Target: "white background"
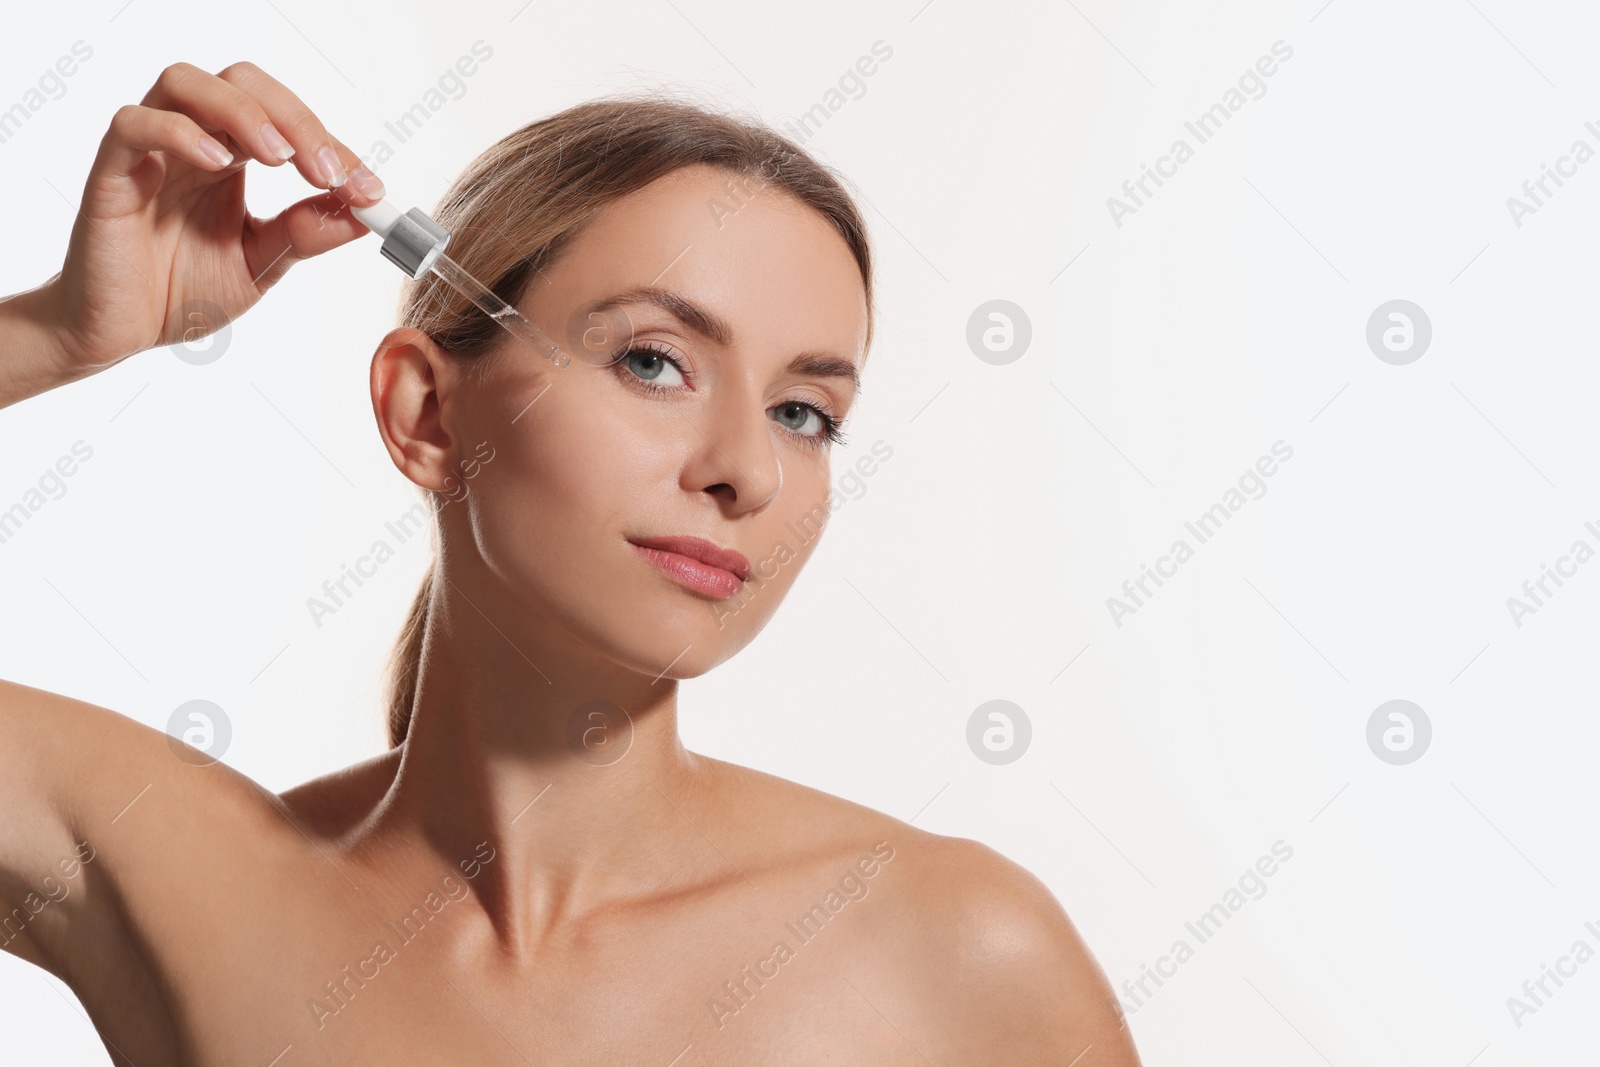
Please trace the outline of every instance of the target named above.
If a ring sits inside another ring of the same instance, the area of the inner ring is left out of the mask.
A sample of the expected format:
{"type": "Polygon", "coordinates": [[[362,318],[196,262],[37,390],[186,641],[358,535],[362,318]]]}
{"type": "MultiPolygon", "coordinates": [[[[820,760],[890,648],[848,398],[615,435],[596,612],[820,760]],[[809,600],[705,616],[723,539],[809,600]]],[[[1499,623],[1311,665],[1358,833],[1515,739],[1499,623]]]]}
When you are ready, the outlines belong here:
{"type": "MultiPolygon", "coordinates": [[[[937,832],[981,839],[1038,874],[1060,898],[1119,990],[1184,937],[1196,953],[1129,1017],[1146,1063],[1489,1066],[1574,1062],[1594,1044],[1600,963],[1590,962],[1518,1027],[1505,1002],[1600,920],[1592,829],[1600,563],[1591,562],[1518,627],[1505,602],[1600,519],[1593,300],[1600,161],[1588,163],[1519,227],[1505,203],[1600,119],[1596,13],[1577,3],[1442,2],[821,3],[767,10],[729,0],[336,4],[298,0],[229,4],[104,0],[28,7],[0,35],[0,108],[11,106],[80,38],[94,55],[0,152],[6,238],[0,292],[36,286],[58,267],[83,181],[110,116],[179,59],[213,70],[248,58],[286,82],[358,152],[387,139],[397,154],[379,169],[396,204],[430,207],[469,159],[516,126],[615,88],[674,85],[780,124],[811,108],[880,39],[894,52],[808,144],[862,195],[880,264],[880,330],[840,471],[881,438],[894,454],[840,513],[783,610],[749,649],[681,694],[686,745],[840,794],[937,832]],[[1281,439],[1294,455],[1140,610],[1117,625],[1105,603],[1281,439]],[[1014,700],[1032,721],[1032,747],[1006,767],[981,763],[966,746],[968,716],[989,699],[1014,700]],[[1416,762],[1390,766],[1368,749],[1368,716],[1396,697],[1425,709],[1434,738],[1416,762]],[[1033,339],[1020,360],[992,366],[967,347],[968,315],[996,297],[1026,310],[1033,339]],[[1422,306],[1434,336],[1420,360],[1391,366],[1367,347],[1367,318],[1393,298],[1422,306]],[[481,38],[494,56],[403,146],[384,130],[481,38]],[[1205,945],[1184,930],[1281,838],[1293,855],[1205,945]],[[1294,53],[1206,144],[1184,130],[1281,39],[1294,53]],[[1183,136],[1195,156],[1118,227],[1106,201],[1183,136]]],[[[228,762],[277,791],[383,748],[379,687],[385,655],[429,556],[420,537],[318,630],[305,603],[418,498],[382,452],[367,400],[367,361],[392,319],[400,276],[366,239],[296,269],[235,327],[224,359],[196,368],[162,349],[0,413],[0,511],[82,438],[94,455],[0,553],[0,674],[101,704],[161,728],[183,700],[215,700],[232,720],[228,762]]],[[[108,1064],[89,1023],[52,978],[0,956],[0,1035],[7,1063],[108,1064]]],[[[250,209],[265,216],[306,192],[297,175],[251,168],[250,209]]]]}

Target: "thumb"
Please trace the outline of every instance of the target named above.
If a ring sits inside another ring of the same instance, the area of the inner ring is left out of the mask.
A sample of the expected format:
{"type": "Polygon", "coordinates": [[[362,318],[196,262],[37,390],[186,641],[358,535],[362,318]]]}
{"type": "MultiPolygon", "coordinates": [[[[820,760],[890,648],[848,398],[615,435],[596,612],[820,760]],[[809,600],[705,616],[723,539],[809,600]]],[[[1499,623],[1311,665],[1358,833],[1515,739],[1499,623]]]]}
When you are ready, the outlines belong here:
{"type": "Polygon", "coordinates": [[[246,260],[258,290],[263,293],[277,283],[294,263],[321,254],[371,232],[352,215],[346,202],[336,192],[328,191],[311,196],[292,204],[270,219],[259,219],[247,216],[243,241],[246,260]]]}

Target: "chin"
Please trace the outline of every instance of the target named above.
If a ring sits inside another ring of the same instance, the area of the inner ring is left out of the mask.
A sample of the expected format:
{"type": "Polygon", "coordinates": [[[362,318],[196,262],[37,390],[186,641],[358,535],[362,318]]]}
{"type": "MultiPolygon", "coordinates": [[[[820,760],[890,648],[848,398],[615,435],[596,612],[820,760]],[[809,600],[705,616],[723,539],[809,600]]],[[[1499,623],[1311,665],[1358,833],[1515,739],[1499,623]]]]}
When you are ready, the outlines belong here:
{"type": "Polygon", "coordinates": [[[641,590],[629,610],[610,617],[608,628],[613,631],[620,660],[639,672],[681,680],[698,677],[729,659],[752,641],[765,621],[765,615],[751,599],[753,591],[745,592],[741,599],[713,600],[658,583],[660,588],[641,590]]]}
{"type": "Polygon", "coordinates": [[[529,599],[543,603],[538,613],[551,625],[566,629],[576,644],[592,649],[599,657],[651,678],[689,679],[702,675],[732,657],[754,638],[770,616],[780,592],[772,583],[751,582],[738,596],[723,599],[697,594],[630,559],[627,567],[587,591],[569,586],[528,591],[529,599]]]}

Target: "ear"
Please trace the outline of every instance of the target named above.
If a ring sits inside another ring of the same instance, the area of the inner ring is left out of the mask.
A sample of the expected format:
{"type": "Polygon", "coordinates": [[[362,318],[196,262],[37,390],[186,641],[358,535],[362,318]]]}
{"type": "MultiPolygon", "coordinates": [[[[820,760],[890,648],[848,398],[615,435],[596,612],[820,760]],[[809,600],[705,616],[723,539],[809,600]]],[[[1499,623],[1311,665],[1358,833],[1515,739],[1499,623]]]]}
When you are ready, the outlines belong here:
{"type": "Polygon", "coordinates": [[[417,328],[404,326],[387,333],[373,357],[370,374],[370,389],[377,426],[394,465],[413,483],[430,490],[445,491],[452,485],[457,443],[449,428],[450,398],[462,378],[462,365],[417,328]]]}

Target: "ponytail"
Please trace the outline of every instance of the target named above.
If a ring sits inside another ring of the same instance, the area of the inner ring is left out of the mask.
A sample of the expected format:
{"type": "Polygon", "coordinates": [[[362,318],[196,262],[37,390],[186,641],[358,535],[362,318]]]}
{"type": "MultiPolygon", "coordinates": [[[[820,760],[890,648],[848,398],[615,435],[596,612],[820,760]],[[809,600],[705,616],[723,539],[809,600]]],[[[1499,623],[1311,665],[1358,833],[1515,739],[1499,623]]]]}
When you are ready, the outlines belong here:
{"type": "Polygon", "coordinates": [[[387,692],[387,725],[390,749],[397,747],[406,739],[416,694],[428,607],[432,592],[434,572],[431,567],[425,575],[404,621],[389,660],[387,692]]]}

